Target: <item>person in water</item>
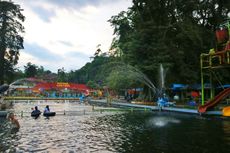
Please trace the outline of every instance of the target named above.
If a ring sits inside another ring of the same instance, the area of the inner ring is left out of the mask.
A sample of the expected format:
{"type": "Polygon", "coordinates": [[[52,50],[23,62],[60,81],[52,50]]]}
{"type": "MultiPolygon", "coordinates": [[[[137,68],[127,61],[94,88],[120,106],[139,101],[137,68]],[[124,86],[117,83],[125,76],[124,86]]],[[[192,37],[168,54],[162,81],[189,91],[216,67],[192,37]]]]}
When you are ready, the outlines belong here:
{"type": "Polygon", "coordinates": [[[37,114],[41,113],[40,109],[39,111],[38,108],[39,107],[35,106],[35,109],[33,109],[32,113],[37,114]]]}
{"type": "Polygon", "coordinates": [[[45,108],[44,113],[50,112],[49,106],[48,104],[45,108]]]}
{"type": "Polygon", "coordinates": [[[13,126],[13,128],[15,128],[19,129],[20,127],[20,125],[18,121],[15,117],[14,113],[10,113],[8,117],[8,118],[11,122],[13,126]]]}

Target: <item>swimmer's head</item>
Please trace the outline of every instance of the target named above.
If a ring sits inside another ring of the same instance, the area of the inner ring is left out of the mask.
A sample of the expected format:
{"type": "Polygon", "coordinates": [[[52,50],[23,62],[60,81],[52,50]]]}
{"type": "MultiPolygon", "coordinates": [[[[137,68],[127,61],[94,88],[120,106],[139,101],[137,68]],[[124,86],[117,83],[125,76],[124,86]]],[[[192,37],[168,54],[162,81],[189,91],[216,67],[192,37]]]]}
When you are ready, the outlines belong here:
{"type": "Polygon", "coordinates": [[[12,113],[9,113],[8,117],[9,119],[13,119],[14,117],[14,113],[10,112],[12,113]]]}

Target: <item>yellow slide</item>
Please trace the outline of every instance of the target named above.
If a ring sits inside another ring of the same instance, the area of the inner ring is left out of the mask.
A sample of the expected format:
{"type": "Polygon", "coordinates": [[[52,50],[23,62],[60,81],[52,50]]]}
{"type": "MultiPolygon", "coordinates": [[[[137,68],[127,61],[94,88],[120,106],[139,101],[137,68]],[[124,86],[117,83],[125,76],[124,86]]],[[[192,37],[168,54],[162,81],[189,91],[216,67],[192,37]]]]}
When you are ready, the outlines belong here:
{"type": "Polygon", "coordinates": [[[230,106],[226,106],[228,107],[224,107],[222,111],[223,112],[223,116],[229,116],[230,118],[230,106]]]}

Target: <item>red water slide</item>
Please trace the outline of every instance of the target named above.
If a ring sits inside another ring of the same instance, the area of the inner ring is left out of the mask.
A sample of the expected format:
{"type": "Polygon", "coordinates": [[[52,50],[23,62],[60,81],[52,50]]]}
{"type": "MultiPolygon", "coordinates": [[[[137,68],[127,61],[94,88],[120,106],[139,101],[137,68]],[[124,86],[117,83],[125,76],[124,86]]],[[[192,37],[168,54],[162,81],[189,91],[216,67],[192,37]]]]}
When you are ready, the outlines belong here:
{"type": "Polygon", "coordinates": [[[225,98],[229,95],[230,95],[230,88],[228,88],[222,91],[215,97],[214,98],[203,105],[201,106],[199,106],[198,111],[200,113],[205,113],[207,110],[208,109],[212,108],[218,104],[221,100],[225,98]]]}

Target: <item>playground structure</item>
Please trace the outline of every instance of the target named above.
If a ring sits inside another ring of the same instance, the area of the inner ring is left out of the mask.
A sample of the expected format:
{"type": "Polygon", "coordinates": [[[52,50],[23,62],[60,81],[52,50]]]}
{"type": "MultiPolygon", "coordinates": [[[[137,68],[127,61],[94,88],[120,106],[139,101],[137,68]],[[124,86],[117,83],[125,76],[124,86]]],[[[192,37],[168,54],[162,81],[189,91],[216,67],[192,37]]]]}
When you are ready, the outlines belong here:
{"type": "Polygon", "coordinates": [[[46,82],[46,81],[34,78],[25,78],[17,80],[9,85],[9,90],[7,99],[24,98],[28,98],[28,97],[37,99],[35,98],[61,99],[65,98],[72,99],[78,99],[82,97],[83,95],[86,96],[89,94],[90,88],[88,87],[84,84],[80,84],[64,82],[46,82]]]}
{"type": "Polygon", "coordinates": [[[220,25],[218,30],[216,30],[216,36],[217,44],[215,48],[216,49],[211,49],[208,54],[201,53],[200,57],[201,77],[201,102],[202,106],[199,106],[198,111],[200,113],[204,113],[214,107],[224,99],[228,97],[230,94],[230,88],[225,89],[218,94],[218,95],[214,96],[215,94],[214,79],[218,80],[221,86],[221,82],[218,79],[214,72],[218,70],[219,69],[226,69],[230,68],[230,19],[227,20],[227,21],[220,25]],[[205,95],[204,86],[206,82],[205,77],[206,76],[208,76],[211,87],[210,88],[210,99],[209,101],[205,103],[205,95]]]}

